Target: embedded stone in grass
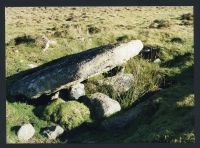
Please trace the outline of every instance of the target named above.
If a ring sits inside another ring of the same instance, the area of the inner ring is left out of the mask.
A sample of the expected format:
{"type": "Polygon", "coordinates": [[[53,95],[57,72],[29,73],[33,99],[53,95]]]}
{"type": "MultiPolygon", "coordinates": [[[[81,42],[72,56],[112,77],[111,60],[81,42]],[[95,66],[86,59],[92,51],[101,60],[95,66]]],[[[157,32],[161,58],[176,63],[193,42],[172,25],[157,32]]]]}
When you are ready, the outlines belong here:
{"type": "Polygon", "coordinates": [[[117,74],[116,76],[106,78],[102,80],[97,81],[100,83],[98,84],[111,85],[114,90],[115,91],[120,94],[121,94],[129,90],[131,87],[133,83],[134,77],[132,74],[127,74],[119,73],[121,74],[117,74]]]}
{"type": "Polygon", "coordinates": [[[88,107],[87,107],[82,103],[80,103],[76,101],[69,101],[65,102],[60,99],[58,99],[52,102],[45,108],[43,113],[44,119],[49,120],[58,124],[64,128],[68,130],[70,130],[77,127],[86,122],[89,122],[90,120],[90,111],[88,107]]]}
{"type": "Polygon", "coordinates": [[[38,66],[39,65],[33,64],[28,64],[27,66],[30,68],[34,68],[38,66]]]}
{"type": "Polygon", "coordinates": [[[100,118],[108,117],[112,115],[121,110],[121,106],[120,105],[117,101],[112,99],[106,95],[102,93],[95,93],[90,96],[91,100],[91,103],[94,110],[94,113],[97,119],[102,119],[100,118]]]}
{"type": "Polygon", "coordinates": [[[76,83],[78,84],[73,85],[71,88],[70,94],[72,98],[79,99],[79,97],[86,95],[85,94],[84,84],[80,83],[76,83]]]}
{"type": "Polygon", "coordinates": [[[52,96],[51,95],[51,100],[58,99],[59,97],[60,92],[59,91],[57,92],[52,96]]]}
{"type": "Polygon", "coordinates": [[[54,46],[58,43],[56,41],[50,40],[47,36],[43,35],[44,36],[38,36],[36,42],[37,46],[38,46],[44,50],[42,51],[46,51],[50,46],[54,46]]]}
{"type": "Polygon", "coordinates": [[[154,60],[154,63],[158,64],[161,63],[161,60],[158,58],[154,60]]]}
{"type": "Polygon", "coordinates": [[[115,129],[123,128],[131,123],[133,123],[134,120],[141,114],[145,107],[149,105],[149,101],[145,102],[143,102],[132,108],[118,115],[116,115],[101,122],[101,127],[106,130],[110,130],[115,129]]]}
{"type": "Polygon", "coordinates": [[[35,130],[33,126],[29,123],[30,124],[25,124],[21,126],[17,133],[18,138],[20,142],[25,142],[29,140],[31,138],[32,138],[35,132],[35,130]]]}
{"type": "Polygon", "coordinates": [[[49,139],[53,140],[54,139],[55,139],[61,135],[63,134],[64,130],[61,126],[57,125],[57,126],[48,127],[47,129],[42,132],[47,135],[49,139]]]}

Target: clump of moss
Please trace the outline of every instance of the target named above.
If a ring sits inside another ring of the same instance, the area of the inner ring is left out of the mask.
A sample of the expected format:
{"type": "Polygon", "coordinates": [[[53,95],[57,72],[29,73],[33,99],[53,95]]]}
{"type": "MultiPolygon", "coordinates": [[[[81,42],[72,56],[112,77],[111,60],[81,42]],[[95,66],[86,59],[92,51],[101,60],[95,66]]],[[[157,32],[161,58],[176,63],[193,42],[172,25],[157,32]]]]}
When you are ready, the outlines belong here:
{"type": "Polygon", "coordinates": [[[166,28],[170,27],[170,22],[167,20],[154,20],[150,25],[149,27],[152,28],[158,28],[158,29],[162,28],[166,28]]]}
{"type": "Polygon", "coordinates": [[[54,37],[59,37],[57,38],[62,37],[60,38],[65,37],[66,37],[66,36],[68,33],[66,30],[64,31],[56,31],[53,33],[54,37]]]}
{"type": "Polygon", "coordinates": [[[56,100],[50,103],[45,109],[43,113],[43,115],[46,120],[50,120],[55,121],[55,114],[53,113],[56,113],[58,111],[60,104],[64,103],[65,101],[61,99],[56,99],[56,100]]]}
{"type": "Polygon", "coordinates": [[[178,25],[185,26],[192,25],[194,23],[192,21],[188,20],[184,20],[178,25]]]}
{"type": "Polygon", "coordinates": [[[46,120],[50,120],[56,123],[61,125],[63,127],[68,130],[70,130],[79,126],[85,122],[91,121],[90,120],[90,112],[88,107],[87,107],[82,103],[80,103],[76,101],[71,101],[65,102],[60,99],[56,99],[58,100],[54,101],[47,106],[44,111],[43,115],[46,120]]]}
{"type": "Polygon", "coordinates": [[[180,20],[193,20],[193,15],[191,13],[188,13],[181,15],[180,20]]]}
{"type": "Polygon", "coordinates": [[[95,34],[101,32],[101,29],[98,28],[92,25],[88,25],[87,28],[88,26],[88,30],[89,34],[95,34]]]}
{"type": "Polygon", "coordinates": [[[193,23],[193,14],[191,13],[187,13],[182,15],[178,18],[183,21],[178,25],[189,26],[187,25],[192,25],[193,23]]]}
{"type": "Polygon", "coordinates": [[[92,94],[96,92],[97,92],[98,88],[97,90],[98,86],[98,83],[95,81],[90,80],[86,83],[85,84],[85,88],[86,94],[92,94]]]}
{"type": "Polygon", "coordinates": [[[73,21],[74,17],[72,16],[70,16],[70,17],[65,20],[67,21],[73,21]]]}
{"type": "Polygon", "coordinates": [[[36,39],[37,38],[31,35],[27,35],[25,34],[21,36],[18,36],[15,38],[9,41],[8,45],[15,45],[26,44],[35,43],[36,39]]]}
{"type": "Polygon", "coordinates": [[[179,37],[175,37],[171,39],[171,42],[176,43],[183,43],[185,41],[179,37]]]}
{"type": "Polygon", "coordinates": [[[124,35],[119,37],[115,40],[118,42],[128,41],[129,39],[130,38],[126,35],[124,35]]]}

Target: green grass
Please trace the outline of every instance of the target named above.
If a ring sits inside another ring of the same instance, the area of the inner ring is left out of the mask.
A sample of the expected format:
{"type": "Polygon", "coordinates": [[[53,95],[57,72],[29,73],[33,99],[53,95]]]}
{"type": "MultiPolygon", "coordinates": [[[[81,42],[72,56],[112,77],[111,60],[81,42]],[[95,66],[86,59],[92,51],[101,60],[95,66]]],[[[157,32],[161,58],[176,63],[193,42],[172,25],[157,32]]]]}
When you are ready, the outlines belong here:
{"type": "MultiPolygon", "coordinates": [[[[89,95],[95,92],[103,92],[119,102],[122,107],[122,112],[133,105],[139,99],[150,92],[154,92],[163,89],[146,100],[151,100],[151,106],[146,106],[141,116],[129,126],[122,130],[110,131],[102,131],[94,130],[86,131],[73,135],[67,139],[69,143],[85,143],[89,142],[106,143],[137,143],[146,142],[187,143],[194,143],[195,139],[194,134],[194,123],[193,110],[194,106],[193,75],[194,51],[192,7],[184,7],[179,7],[83,7],[74,9],[70,7],[66,8],[22,8],[5,8],[6,16],[6,77],[8,77],[26,70],[30,69],[29,64],[41,65],[55,59],[91,48],[119,41],[129,41],[133,39],[139,39],[147,46],[154,46],[160,48],[159,57],[162,63],[158,64],[143,59],[139,56],[133,58],[123,65],[126,73],[132,73],[134,77],[133,85],[131,89],[123,94],[119,94],[113,90],[112,86],[104,85],[98,85],[97,81],[104,77],[101,75],[90,78],[85,84],[86,94],[89,95]],[[51,40],[57,41],[56,45],[50,47],[47,52],[43,52],[40,46],[32,42],[15,45],[13,41],[15,38],[24,36],[24,34],[34,37],[45,35],[51,40]]],[[[19,143],[16,134],[17,128],[24,122],[29,122],[33,123],[36,130],[36,135],[28,142],[33,143],[59,143],[64,142],[60,139],[53,141],[49,140],[40,133],[40,129],[50,125],[54,125],[56,121],[40,118],[44,115],[42,111],[47,105],[32,105],[28,102],[11,101],[12,98],[7,97],[6,112],[7,110],[7,143],[19,143]]],[[[7,84],[12,85],[11,81],[7,78],[7,84]]],[[[53,112],[58,108],[50,110],[53,112]]]]}
{"type": "Polygon", "coordinates": [[[11,103],[7,102],[6,105],[6,127],[7,139],[7,143],[20,143],[20,142],[17,137],[17,132],[20,126],[24,124],[25,123],[31,123],[33,124],[36,131],[35,136],[27,142],[30,143],[47,143],[51,142],[55,143],[57,141],[49,141],[47,137],[43,136],[40,132],[41,128],[43,128],[52,125],[56,125],[52,123],[41,119],[33,114],[33,110],[36,108],[34,106],[26,104],[27,103],[18,103],[20,102],[11,103]]]}
{"type": "Polygon", "coordinates": [[[131,88],[126,92],[122,94],[120,94],[113,89],[112,86],[108,85],[99,85],[97,80],[101,78],[98,77],[89,79],[89,81],[86,85],[86,90],[88,94],[94,93],[98,91],[106,94],[112,98],[120,102],[122,108],[126,108],[132,105],[137,99],[141,97],[146,93],[148,92],[157,90],[159,87],[160,83],[162,83],[163,79],[158,77],[160,76],[158,75],[163,75],[159,68],[159,65],[155,64],[152,64],[147,61],[137,58],[135,58],[131,60],[125,65],[125,71],[128,73],[132,73],[134,77],[134,80],[131,88]]]}
{"type": "Polygon", "coordinates": [[[174,86],[165,89],[159,92],[155,95],[150,98],[151,102],[143,111],[139,118],[136,119],[130,126],[126,128],[121,130],[103,131],[96,131],[94,130],[76,135],[72,138],[70,142],[75,143],[93,141],[97,143],[194,143],[195,139],[194,132],[194,119],[193,115],[194,103],[194,96],[193,89],[191,86],[193,82],[192,81],[193,68],[194,67],[190,66],[180,74],[178,74],[174,77],[179,77],[176,84],[174,86]],[[187,77],[184,75],[190,75],[187,77]]]}

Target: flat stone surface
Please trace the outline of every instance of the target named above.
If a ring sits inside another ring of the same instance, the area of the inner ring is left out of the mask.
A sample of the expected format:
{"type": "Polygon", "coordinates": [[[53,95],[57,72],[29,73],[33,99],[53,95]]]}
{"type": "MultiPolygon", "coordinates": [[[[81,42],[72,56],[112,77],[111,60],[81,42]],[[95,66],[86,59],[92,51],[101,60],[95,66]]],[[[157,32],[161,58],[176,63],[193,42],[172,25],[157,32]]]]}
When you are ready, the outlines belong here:
{"type": "Polygon", "coordinates": [[[52,61],[48,63],[35,68],[23,77],[15,82],[11,87],[9,92],[11,96],[15,96],[20,95],[24,96],[28,98],[37,98],[44,94],[50,94],[55,92],[66,87],[82,81],[92,76],[100,74],[108,71],[112,69],[117,66],[121,65],[127,61],[131,58],[139,54],[143,47],[142,41],[138,40],[133,40],[127,43],[118,43],[110,45],[107,45],[91,49],[75,54],[71,55],[52,61]]]}

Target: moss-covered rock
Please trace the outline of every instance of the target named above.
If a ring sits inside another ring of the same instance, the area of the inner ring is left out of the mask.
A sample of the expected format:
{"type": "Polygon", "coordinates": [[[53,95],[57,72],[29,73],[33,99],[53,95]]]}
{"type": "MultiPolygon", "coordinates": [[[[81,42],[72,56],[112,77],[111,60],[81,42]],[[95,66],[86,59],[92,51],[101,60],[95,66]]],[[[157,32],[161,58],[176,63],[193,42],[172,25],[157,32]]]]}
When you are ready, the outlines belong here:
{"type": "Polygon", "coordinates": [[[48,105],[47,106],[44,110],[43,115],[45,119],[46,120],[50,120],[55,121],[55,118],[56,114],[58,111],[60,104],[65,103],[65,101],[61,99],[57,99],[55,100],[48,105]]]}
{"type": "Polygon", "coordinates": [[[90,111],[88,107],[87,107],[82,103],[80,103],[76,101],[70,101],[66,102],[60,99],[57,99],[48,105],[44,110],[44,117],[46,120],[50,120],[56,123],[61,125],[64,128],[70,130],[79,126],[83,123],[86,122],[90,121],[90,111]]]}

